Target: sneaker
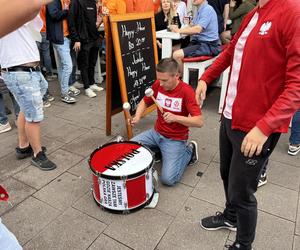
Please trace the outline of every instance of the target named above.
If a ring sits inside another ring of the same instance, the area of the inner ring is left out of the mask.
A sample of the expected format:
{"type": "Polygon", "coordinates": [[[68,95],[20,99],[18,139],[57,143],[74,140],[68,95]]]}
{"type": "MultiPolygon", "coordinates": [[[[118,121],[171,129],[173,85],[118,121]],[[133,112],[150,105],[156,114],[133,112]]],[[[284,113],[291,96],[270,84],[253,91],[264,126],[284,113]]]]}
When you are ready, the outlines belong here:
{"type": "Polygon", "coordinates": [[[296,145],[294,145],[290,144],[289,146],[288,153],[289,155],[293,155],[294,156],[298,154],[300,150],[300,144],[296,145]]]}
{"type": "Polygon", "coordinates": [[[82,88],[85,86],[83,84],[77,81],[73,84],[71,85],[77,88],[82,88]]]}
{"type": "Polygon", "coordinates": [[[70,96],[71,95],[65,95],[61,97],[61,100],[66,103],[71,104],[75,103],[76,101],[76,99],[75,98],[70,96]]]}
{"type": "Polygon", "coordinates": [[[46,100],[44,101],[43,102],[43,107],[46,108],[50,107],[51,105],[50,101],[46,100]]]}
{"type": "Polygon", "coordinates": [[[49,94],[45,94],[44,97],[44,98],[50,102],[54,101],[55,99],[52,95],[48,93],[49,94]]]}
{"type": "Polygon", "coordinates": [[[258,184],[258,186],[256,187],[260,187],[266,184],[267,182],[267,174],[265,173],[263,174],[261,174],[258,184]]]}
{"type": "Polygon", "coordinates": [[[33,165],[39,168],[44,171],[47,171],[55,169],[58,166],[48,159],[45,153],[46,152],[40,151],[36,156],[36,157],[33,156],[31,161],[32,165],[33,165]]]}
{"type": "Polygon", "coordinates": [[[103,88],[98,86],[95,84],[92,85],[91,84],[89,88],[94,91],[98,91],[99,92],[103,90],[103,88]]]}
{"type": "Polygon", "coordinates": [[[96,97],[97,96],[95,92],[90,88],[86,89],[85,90],[85,95],[91,98],[96,97]]]}
{"type": "Polygon", "coordinates": [[[48,81],[53,81],[57,79],[57,76],[53,74],[49,74],[51,75],[48,75],[44,78],[48,81]]]}
{"type": "Polygon", "coordinates": [[[4,123],[6,124],[1,124],[0,122],[0,134],[6,132],[10,131],[12,129],[9,123],[9,122],[4,123]]]}
{"type": "Polygon", "coordinates": [[[226,219],[223,213],[219,212],[217,212],[215,216],[210,216],[203,219],[200,222],[201,227],[207,230],[214,231],[212,230],[227,229],[233,231],[237,231],[236,224],[237,223],[233,223],[226,219]]]}
{"type": "Polygon", "coordinates": [[[231,245],[225,245],[225,249],[226,248],[229,250],[254,250],[251,248],[247,248],[243,247],[240,243],[236,242],[235,242],[231,245]]]}
{"type": "Polygon", "coordinates": [[[78,96],[79,95],[81,91],[72,85],[72,86],[69,87],[69,89],[68,94],[72,96],[78,96]]]}
{"type": "MultiPolygon", "coordinates": [[[[15,148],[16,154],[16,158],[19,159],[24,159],[28,157],[31,157],[33,155],[33,151],[31,145],[29,145],[29,146],[25,148],[21,148],[19,147],[15,148]]],[[[46,147],[42,146],[42,151],[45,152],[47,151],[46,147]]]]}
{"type": "Polygon", "coordinates": [[[198,153],[198,149],[197,142],[193,141],[190,141],[188,145],[188,146],[192,148],[192,156],[190,161],[188,165],[193,165],[198,162],[198,157],[199,159],[198,153]]]}
{"type": "Polygon", "coordinates": [[[156,152],[154,156],[154,162],[157,163],[161,162],[162,160],[162,156],[161,152],[156,152]]]}
{"type": "Polygon", "coordinates": [[[11,110],[5,106],[5,111],[6,115],[8,115],[12,114],[11,110]]]}

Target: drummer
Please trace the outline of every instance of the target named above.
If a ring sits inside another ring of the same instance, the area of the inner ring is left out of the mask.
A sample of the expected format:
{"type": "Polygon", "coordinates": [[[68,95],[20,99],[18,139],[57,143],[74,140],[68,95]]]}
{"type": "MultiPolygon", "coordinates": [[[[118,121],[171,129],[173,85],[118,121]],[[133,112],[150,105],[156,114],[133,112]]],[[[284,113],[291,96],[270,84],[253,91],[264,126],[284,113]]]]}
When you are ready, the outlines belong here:
{"type": "MultiPolygon", "coordinates": [[[[189,130],[189,127],[202,127],[203,123],[200,107],[196,103],[194,91],[191,86],[183,82],[179,78],[179,65],[173,58],[164,58],[156,65],[156,71],[157,79],[152,86],[153,91],[153,95],[157,102],[162,107],[163,113],[157,108],[158,116],[154,128],[146,131],[134,137],[132,140],[137,141],[148,147],[154,151],[160,151],[162,155],[162,165],[161,182],[166,185],[171,186],[180,181],[184,171],[187,166],[196,163],[198,159],[197,144],[194,140],[187,143],[189,130]]],[[[135,116],[129,121],[133,127],[139,122],[145,109],[154,103],[150,97],[145,96],[138,105],[135,116]]]]}

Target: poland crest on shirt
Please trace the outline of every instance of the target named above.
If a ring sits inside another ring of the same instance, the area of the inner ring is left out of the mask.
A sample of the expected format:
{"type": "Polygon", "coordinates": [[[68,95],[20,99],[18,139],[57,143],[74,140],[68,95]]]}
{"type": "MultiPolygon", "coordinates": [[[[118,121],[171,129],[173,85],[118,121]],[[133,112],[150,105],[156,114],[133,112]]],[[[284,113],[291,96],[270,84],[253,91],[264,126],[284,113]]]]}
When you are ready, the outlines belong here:
{"type": "Polygon", "coordinates": [[[181,112],[182,110],[182,98],[178,98],[172,97],[167,96],[159,92],[158,93],[156,99],[157,101],[160,105],[162,107],[165,109],[175,112],[181,112]]]}

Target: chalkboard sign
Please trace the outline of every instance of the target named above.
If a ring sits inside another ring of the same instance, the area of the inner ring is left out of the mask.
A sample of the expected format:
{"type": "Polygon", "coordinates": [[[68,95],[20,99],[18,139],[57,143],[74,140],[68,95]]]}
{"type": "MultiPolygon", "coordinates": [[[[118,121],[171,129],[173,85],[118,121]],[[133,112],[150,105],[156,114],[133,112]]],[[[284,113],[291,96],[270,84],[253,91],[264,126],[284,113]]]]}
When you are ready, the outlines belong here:
{"type": "Polygon", "coordinates": [[[145,90],[151,86],[156,79],[156,73],[155,68],[157,61],[157,52],[155,32],[154,16],[152,12],[147,13],[119,15],[114,15],[110,16],[111,27],[115,54],[118,71],[122,100],[123,102],[129,102],[131,106],[130,114],[134,114],[138,104],[144,96],[145,90]]]}

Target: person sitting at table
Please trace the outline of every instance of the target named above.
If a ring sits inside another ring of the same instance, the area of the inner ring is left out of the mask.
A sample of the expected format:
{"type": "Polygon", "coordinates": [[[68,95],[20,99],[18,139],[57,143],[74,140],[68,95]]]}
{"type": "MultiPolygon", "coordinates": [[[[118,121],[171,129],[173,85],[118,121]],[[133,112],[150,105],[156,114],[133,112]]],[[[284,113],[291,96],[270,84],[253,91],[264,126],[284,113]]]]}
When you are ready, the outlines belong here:
{"type": "MultiPolygon", "coordinates": [[[[179,64],[172,58],[164,58],[156,65],[156,73],[157,79],[152,86],[153,96],[160,105],[157,109],[157,119],[154,128],[147,130],[131,139],[137,141],[148,147],[154,152],[160,151],[162,156],[161,182],[165,185],[172,186],[179,182],[187,166],[194,164],[198,161],[197,143],[194,141],[187,142],[189,134],[189,127],[197,127],[199,128],[203,126],[203,120],[200,108],[196,101],[194,92],[191,86],[181,81],[178,74],[179,64]]],[[[134,117],[130,119],[130,123],[133,127],[138,124],[146,108],[155,103],[151,97],[145,96],[139,103],[134,117]]]]}
{"type": "MultiPolygon", "coordinates": [[[[158,31],[166,29],[174,22],[175,12],[174,6],[172,0],[162,0],[161,3],[161,11],[156,14],[155,15],[155,21],[156,31],[158,31]]],[[[157,39],[158,53],[158,57],[161,58],[161,50],[162,46],[161,41],[160,39],[157,39]]],[[[173,50],[176,50],[180,48],[180,41],[178,41],[176,45],[176,43],[173,44],[173,50]]]]}
{"type": "Polygon", "coordinates": [[[173,0],[174,6],[174,8],[179,17],[179,18],[181,25],[184,25],[184,19],[187,15],[187,7],[185,2],[180,0],[173,0]]]}
{"type": "Polygon", "coordinates": [[[179,63],[180,67],[180,71],[182,74],[182,59],[185,57],[208,56],[215,56],[220,53],[221,49],[219,42],[218,29],[218,22],[216,13],[212,6],[208,5],[207,0],[193,0],[193,5],[195,5],[198,9],[196,14],[191,25],[180,28],[180,29],[176,26],[171,25],[170,27],[171,31],[182,34],[191,35],[191,40],[187,47],[174,51],[173,58],[179,63]]]}

